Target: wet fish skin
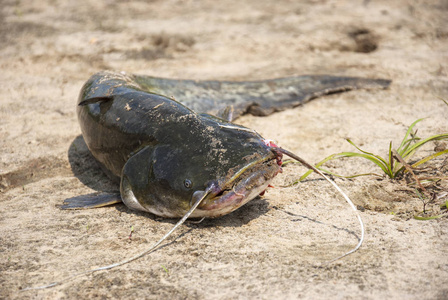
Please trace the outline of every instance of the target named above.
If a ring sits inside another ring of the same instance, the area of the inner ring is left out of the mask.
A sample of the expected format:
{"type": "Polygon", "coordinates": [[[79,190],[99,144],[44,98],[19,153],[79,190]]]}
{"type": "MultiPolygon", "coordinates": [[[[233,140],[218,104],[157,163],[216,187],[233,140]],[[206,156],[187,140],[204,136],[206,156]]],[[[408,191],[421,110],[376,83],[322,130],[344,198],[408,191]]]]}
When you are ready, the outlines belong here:
{"type": "MultiPolygon", "coordinates": [[[[218,193],[225,189],[231,191],[233,186],[227,186],[230,178],[248,165],[266,158],[257,170],[251,169],[256,175],[250,182],[261,182],[261,186],[267,185],[280,169],[276,161],[276,156],[264,142],[262,137],[252,130],[207,114],[198,114],[181,104],[167,97],[143,91],[127,76],[114,73],[106,72],[95,75],[86,83],[81,92],[77,111],[84,139],[90,151],[105,169],[114,176],[121,178],[121,196],[124,203],[131,208],[150,212],[165,217],[181,217],[189,210],[194,193],[202,191],[213,181],[219,188],[218,193]],[[187,179],[190,183],[188,188],[184,185],[187,179]]],[[[219,202],[214,210],[207,209],[207,202],[194,212],[192,217],[216,217],[234,210],[250,200],[227,197],[235,203],[231,208],[219,202]]],[[[256,191],[260,186],[250,188],[256,191]]],[[[208,199],[212,202],[217,199],[208,199]]]]}
{"type": "MultiPolygon", "coordinates": [[[[231,107],[235,108],[232,120],[246,113],[265,115],[304,103],[313,98],[332,93],[361,88],[386,88],[391,82],[387,80],[350,77],[336,77],[323,75],[291,77],[261,81],[244,82],[176,80],[106,71],[93,75],[82,88],[79,99],[77,113],[84,139],[90,151],[107,173],[121,181],[121,198],[126,205],[133,209],[142,210],[166,217],[181,217],[188,211],[195,196],[212,184],[217,187],[215,198],[207,198],[191,217],[216,217],[229,213],[252,199],[266,188],[271,180],[280,170],[278,154],[272,151],[264,139],[251,129],[234,124],[219,117],[231,107]]],[[[88,202],[77,201],[75,197],[70,207],[89,206],[88,202]]],[[[92,201],[92,206],[99,206],[101,201],[92,201]]]]}

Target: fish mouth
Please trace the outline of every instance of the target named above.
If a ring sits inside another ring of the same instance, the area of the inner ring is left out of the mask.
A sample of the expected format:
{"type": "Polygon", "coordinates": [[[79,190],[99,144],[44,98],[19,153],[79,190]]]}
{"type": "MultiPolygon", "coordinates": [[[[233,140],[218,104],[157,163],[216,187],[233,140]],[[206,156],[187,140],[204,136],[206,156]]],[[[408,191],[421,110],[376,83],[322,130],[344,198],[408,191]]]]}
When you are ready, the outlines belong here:
{"type": "Polygon", "coordinates": [[[267,157],[251,163],[242,168],[227,180],[224,180],[224,184],[218,186],[215,192],[206,197],[198,207],[196,215],[199,217],[219,217],[235,210],[265,191],[275,176],[282,171],[279,161],[276,157],[267,157]]]}

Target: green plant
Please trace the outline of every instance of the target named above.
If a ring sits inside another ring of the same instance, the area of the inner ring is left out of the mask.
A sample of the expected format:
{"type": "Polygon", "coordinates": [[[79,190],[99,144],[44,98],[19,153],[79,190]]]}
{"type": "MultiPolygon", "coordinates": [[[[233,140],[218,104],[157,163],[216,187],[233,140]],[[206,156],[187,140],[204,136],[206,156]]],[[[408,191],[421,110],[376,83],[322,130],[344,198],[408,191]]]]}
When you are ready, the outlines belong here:
{"type": "MultiPolygon", "coordinates": [[[[383,172],[387,176],[392,179],[396,178],[401,174],[405,172],[410,172],[415,177],[411,170],[441,155],[448,153],[448,149],[446,149],[425,157],[411,164],[409,164],[412,157],[419,148],[432,141],[448,139],[448,133],[434,135],[424,139],[418,138],[413,130],[416,124],[424,119],[418,119],[410,125],[400,145],[397,149],[393,149],[393,145],[390,141],[387,158],[384,158],[380,156],[363,150],[355,144],[349,139],[346,140],[360,152],[343,152],[331,155],[316,164],[317,168],[329,174],[340,177],[350,178],[369,175],[380,176],[380,174],[374,173],[357,174],[350,176],[342,176],[324,169],[321,166],[328,161],[345,157],[360,157],[369,160],[378,166],[383,172]]],[[[296,183],[303,180],[313,172],[309,171],[302,175],[296,183]]]]}
{"type": "Polygon", "coordinates": [[[443,210],[446,212],[437,215],[426,215],[432,211],[430,211],[426,210],[426,205],[431,202],[435,200],[436,196],[436,194],[432,194],[430,199],[428,199],[428,197],[422,193],[421,193],[416,189],[415,191],[420,200],[422,201],[423,205],[423,211],[420,212],[415,215],[414,214],[414,219],[421,220],[428,220],[437,219],[442,217],[447,216],[446,211],[447,211],[448,207],[448,200],[444,201],[446,202],[440,205],[440,210],[443,211],[443,210]]]}
{"type": "Polygon", "coordinates": [[[165,272],[169,275],[169,272],[167,268],[163,265],[161,265],[161,266],[165,272]]]}

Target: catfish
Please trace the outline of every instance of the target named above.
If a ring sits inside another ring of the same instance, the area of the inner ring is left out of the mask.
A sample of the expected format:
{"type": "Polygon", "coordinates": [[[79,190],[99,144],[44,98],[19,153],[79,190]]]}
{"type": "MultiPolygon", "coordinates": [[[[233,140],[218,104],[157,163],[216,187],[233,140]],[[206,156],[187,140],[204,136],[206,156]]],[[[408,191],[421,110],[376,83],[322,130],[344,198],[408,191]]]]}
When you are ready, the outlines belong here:
{"type": "Polygon", "coordinates": [[[168,79],[117,72],[105,71],[93,75],[82,87],[78,101],[77,114],[86,145],[101,167],[110,177],[120,182],[120,194],[109,194],[80,196],[66,199],[62,209],[94,208],[121,202],[131,209],[145,211],[162,217],[181,218],[170,231],[148,249],[128,259],[106,266],[78,273],[47,285],[23,289],[43,289],[55,286],[82,275],[114,268],[128,263],[156,250],[165,239],[189,218],[213,218],[228,214],[264,192],[276,175],[281,172],[283,155],[289,156],[324,177],[343,196],[356,214],[361,227],[361,236],[358,243],[353,249],[330,261],[335,261],[358,250],[362,244],[365,232],[362,220],[355,206],[345,193],[322,172],[293,153],[276,145],[273,141],[265,139],[253,130],[231,122],[243,114],[264,116],[305,103],[310,100],[324,95],[357,89],[386,88],[390,85],[391,80],[322,75],[300,76],[258,81],[235,82],[229,81],[201,81],[168,79]]]}
{"type": "Polygon", "coordinates": [[[288,108],[297,106],[322,95],[361,88],[386,88],[391,82],[387,80],[320,75],[292,77],[248,82],[177,80],[106,71],[93,75],[82,88],[78,102],[77,113],[83,137],[89,150],[109,176],[120,182],[120,196],[100,197],[76,197],[66,200],[63,209],[98,207],[123,201],[128,208],[149,212],[159,216],[173,218],[182,217],[206,191],[210,190],[209,194],[190,217],[217,217],[230,213],[262,193],[281,170],[282,154],[272,149],[272,144],[251,129],[232,123],[237,117],[247,113],[263,116],[288,108]]]}

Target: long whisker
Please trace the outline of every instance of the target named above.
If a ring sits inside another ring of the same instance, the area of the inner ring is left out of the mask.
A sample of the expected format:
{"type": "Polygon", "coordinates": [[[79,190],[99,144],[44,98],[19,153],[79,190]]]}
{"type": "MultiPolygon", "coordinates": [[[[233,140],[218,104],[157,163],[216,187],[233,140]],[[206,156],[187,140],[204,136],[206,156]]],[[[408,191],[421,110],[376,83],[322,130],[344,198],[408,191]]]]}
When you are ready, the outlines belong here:
{"type": "Polygon", "coordinates": [[[364,225],[360,215],[357,209],[353,203],[349,198],[335,182],[331,180],[319,170],[298,156],[291,152],[282,148],[278,147],[271,147],[272,150],[278,153],[282,153],[296,160],[308,168],[312,170],[320,175],[331,184],[335,187],[338,192],[340,193],[355,212],[361,227],[361,237],[358,243],[355,248],[344,254],[340,256],[327,262],[329,263],[333,262],[353,253],[359,249],[364,241],[365,231],[364,225]]]}
{"type": "Polygon", "coordinates": [[[212,188],[208,188],[204,193],[202,197],[198,199],[186,214],[176,223],[172,229],[168,232],[158,241],[152,246],[148,249],[128,259],[109,265],[82,272],[76,273],[65,278],[59,281],[54,282],[47,285],[35,287],[30,287],[22,289],[21,291],[34,290],[44,289],[56,286],[66,282],[82,275],[90,274],[99,271],[103,270],[107,270],[118,267],[131,262],[140,258],[151,252],[155,251],[161,243],[165,240],[181,225],[182,225],[200,204],[211,192],[212,188]]]}

